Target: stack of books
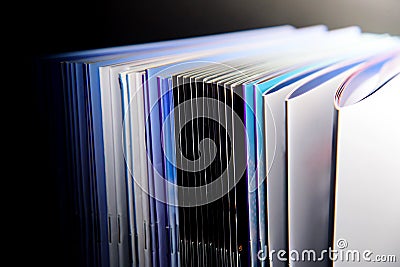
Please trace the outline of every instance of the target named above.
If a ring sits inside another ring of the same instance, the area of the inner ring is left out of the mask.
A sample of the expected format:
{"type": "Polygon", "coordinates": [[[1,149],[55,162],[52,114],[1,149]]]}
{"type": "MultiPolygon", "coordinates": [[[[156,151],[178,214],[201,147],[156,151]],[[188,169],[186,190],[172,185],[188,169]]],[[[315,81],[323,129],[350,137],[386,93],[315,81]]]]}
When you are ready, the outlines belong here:
{"type": "Polygon", "coordinates": [[[66,247],[66,258],[73,266],[291,266],[346,266],[355,262],[332,257],[332,251],[360,250],[362,256],[356,264],[365,265],[365,250],[372,251],[368,258],[376,263],[372,266],[380,266],[375,256],[380,255],[393,260],[393,255],[400,257],[400,207],[400,122],[400,39],[387,35],[362,33],[357,26],[329,31],[324,25],[297,29],[289,25],[268,28],[186,39],[55,55],[45,58],[38,63],[38,82],[44,111],[48,119],[59,190],[61,230],[66,247]]]}

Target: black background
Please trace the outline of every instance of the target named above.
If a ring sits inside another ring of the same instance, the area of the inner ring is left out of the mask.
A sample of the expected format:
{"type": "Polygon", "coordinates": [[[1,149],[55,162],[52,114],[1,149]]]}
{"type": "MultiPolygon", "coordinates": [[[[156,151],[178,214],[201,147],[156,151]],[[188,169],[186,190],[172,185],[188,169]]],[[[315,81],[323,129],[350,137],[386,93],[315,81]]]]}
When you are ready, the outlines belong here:
{"type": "MultiPolygon", "coordinates": [[[[149,42],[271,26],[285,24],[289,24],[299,27],[325,23],[331,29],[354,25],[360,25],[364,31],[400,35],[400,1],[396,0],[206,0],[199,1],[187,0],[142,1],[132,0],[88,1],[60,0],[62,1],[17,3],[19,15],[15,18],[21,20],[22,29],[13,32],[18,42],[24,45],[23,57],[27,54],[31,60],[43,55],[62,52],[149,42]]],[[[30,90],[27,98],[33,106],[32,111],[24,115],[30,137],[26,139],[30,149],[25,157],[32,165],[20,166],[19,172],[24,178],[23,183],[27,185],[28,197],[27,202],[15,210],[23,215],[25,226],[23,233],[21,258],[26,258],[30,263],[36,262],[43,266],[47,265],[58,266],[53,257],[63,262],[59,257],[62,248],[55,230],[57,226],[57,207],[54,178],[51,174],[52,168],[47,151],[47,141],[49,137],[42,130],[42,122],[37,111],[37,97],[35,90],[30,90]]],[[[32,64],[32,79],[35,75],[32,64]]],[[[26,83],[31,84],[34,79],[26,83]]]]}
{"type": "Polygon", "coordinates": [[[324,24],[332,28],[336,28],[354,25],[360,25],[364,31],[395,34],[400,35],[400,2],[396,0],[248,0],[157,0],[138,1],[134,0],[105,0],[94,1],[63,0],[50,2],[31,2],[32,9],[27,9],[29,20],[23,25],[35,35],[34,39],[27,42],[33,45],[35,54],[43,54],[131,44],[225,32],[284,24],[290,24],[298,27],[319,24],[324,24]]]}

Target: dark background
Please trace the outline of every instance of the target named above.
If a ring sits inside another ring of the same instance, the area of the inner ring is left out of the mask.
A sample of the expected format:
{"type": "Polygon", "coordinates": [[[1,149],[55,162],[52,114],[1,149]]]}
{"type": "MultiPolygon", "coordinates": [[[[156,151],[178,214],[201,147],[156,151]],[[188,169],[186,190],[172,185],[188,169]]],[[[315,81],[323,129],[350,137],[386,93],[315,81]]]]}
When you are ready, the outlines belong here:
{"type": "Polygon", "coordinates": [[[388,33],[400,35],[400,1],[396,0],[204,0],[200,1],[196,0],[114,0],[104,1],[82,0],[61,0],[50,2],[31,2],[32,10],[28,9],[30,21],[25,24],[36,36],[32,42],[35,54],[43,54],[131,44],[225,32],[284,24],[289,24],[299,27],[317,24],[326,24],[330,29],[354,25],[359,25],[366,32],[388,33]]]}
{"type": "MultiPolygon", "coordinates": [[[[321,24],[325,24],[331,29],[354,25],[359,25],[365,32],[388,33],[400,35],[400,0],[201,0],[168,0],[152,1],[122,0],[96,1],[61,0],[50,2],[32,1],[28,3],[17,2],[19,16],[15,17],[22,20],[22,29],[13,33],[17,36],[16,40],[24,45],[29,57],[33,59],[41,55],[63,52],[165,40],[285,24],[289,24],[299,27],[321,24]]],[[[42,266],[48,265],[53,266],[61,265],[54,262],[53,257],[63,261],[59,256],[62,248],[55,230],[58,224],[57,209],[58,209],[54,178],[51,174],[52,167],[48,152],[48,136],[42,131],[40,115],[36,112],[38,100],[34,90],[29,90],[28,99],[34,107],[32,112],[27,112],[24,116],[28,122],[29,137],[26,141],[30,149],[25,157],[34,166],[20,168],[28,193],[28,200],[16,210],[23,214],[25,225],[22,242],[24,245],[22,258],[31,262],[38,262],[42,266]]]]}

